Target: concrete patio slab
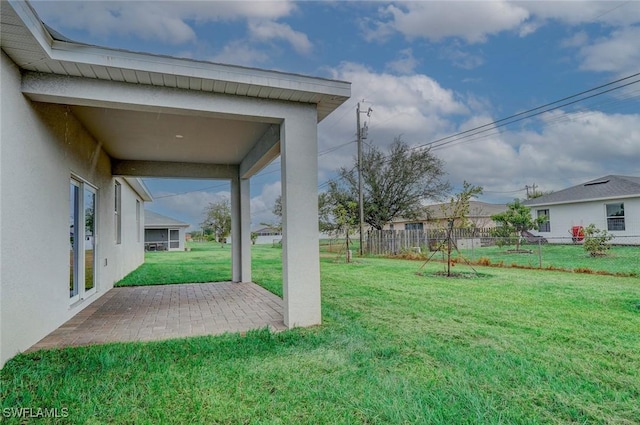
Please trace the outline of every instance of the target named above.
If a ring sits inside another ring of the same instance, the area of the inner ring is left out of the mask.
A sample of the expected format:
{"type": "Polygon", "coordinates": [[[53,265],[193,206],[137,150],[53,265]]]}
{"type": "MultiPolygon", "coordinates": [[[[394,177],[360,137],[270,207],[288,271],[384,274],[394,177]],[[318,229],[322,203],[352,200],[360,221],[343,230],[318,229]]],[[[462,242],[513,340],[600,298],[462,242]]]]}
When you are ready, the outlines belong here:
{"type": "Polygon", "coordinates": [[[183,284],[113,288],[74,317],[34,345],[26,351],[115,342],[148,341],[203,335],[214,335],[229,332],[240,332],[267,327],[274,331],[287,329],[283,321],[283,300],[254,283],[219,282],[215,283],[183,284]]]}

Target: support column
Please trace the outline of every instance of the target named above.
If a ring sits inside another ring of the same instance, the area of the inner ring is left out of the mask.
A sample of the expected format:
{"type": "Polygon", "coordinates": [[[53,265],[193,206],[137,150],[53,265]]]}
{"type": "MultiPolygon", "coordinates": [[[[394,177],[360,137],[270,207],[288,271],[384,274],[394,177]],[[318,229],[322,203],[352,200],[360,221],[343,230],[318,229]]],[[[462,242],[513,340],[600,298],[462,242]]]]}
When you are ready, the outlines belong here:
{"type": "Polygon", "coordinates": [[[237,177],[231,180],[231,239],[232,261],[232,282],[251,282],[251,250],[250,227],[251,223],[250,214],[250,180],[237,177]]]}
{"type": "Polygon", "coordinates": [[[231,180],[230,200],[231,214],[231,252],[232,274],[232,282],[242,282],[241,271],[242,246],[241,227],[241,207],[240,180],[238,175],[231,180]]]}
{"type": "Polygon", "coordinates": [[[251,247],[251,220],[250,197],[250,180],[240,178],[240,221],[241,225],[240,234],[241,247],[240,252],[241,264],[240,271],[241,273],[240,278],[242,282],[252,282],[251,247]]]}
{"type": "Polygon", "coordinates": [[[317,114],[315,106],[302,107],[286,118],[281,126],[280,142],[281,156],[283,247],[282,256],[283,278],[284,324],[290,327],[315,325],[321,323],[318,213],[317,164],[317,114]]]}

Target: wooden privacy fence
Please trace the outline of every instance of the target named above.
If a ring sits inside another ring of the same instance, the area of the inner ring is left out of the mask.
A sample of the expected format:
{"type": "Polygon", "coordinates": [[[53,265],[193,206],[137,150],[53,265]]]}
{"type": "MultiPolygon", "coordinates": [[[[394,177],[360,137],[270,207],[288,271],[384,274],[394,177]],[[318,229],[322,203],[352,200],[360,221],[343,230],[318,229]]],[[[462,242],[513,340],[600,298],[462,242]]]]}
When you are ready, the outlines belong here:
{"type": "MultiPolygon", "coordinates": [[[[423,251],[433,248],[446,239],[447,229],[429,229],[425,230],[370,230],[366,233],[365,250],[367,254],[377,255],[396,254],[403,251],[413,250],[419,248],[423,251]]],[[[492,239],[492,228],[453,228],[451,235],[452,239],[457,243],[467,240],[472,244],[485,245],[487,240],[492,239]]]]}

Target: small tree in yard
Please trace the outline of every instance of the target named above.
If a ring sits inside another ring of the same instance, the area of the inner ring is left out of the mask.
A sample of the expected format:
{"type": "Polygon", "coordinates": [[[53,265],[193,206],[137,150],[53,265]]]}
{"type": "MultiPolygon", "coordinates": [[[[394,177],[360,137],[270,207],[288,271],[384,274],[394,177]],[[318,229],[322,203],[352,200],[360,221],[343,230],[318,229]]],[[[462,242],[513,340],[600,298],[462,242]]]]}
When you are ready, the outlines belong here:
{"type": "MultiPolygon", "coordinates": [[[[319,227],[320,231],[340,237],[345,234],[346,240],[347,262],[350,261],[349,255],[350,237],[359,224],[357,217],[358,204],[347,197],[342,195],[340,191],[335,191],[331,196],[328,192],[319,194],[319,227]]],[[[330,182],[330,188],[336,183],[330,182]]]]}
{"type": "Polygon", "coordinates": [[[584,236],[585,234],[583,245],[584,249],[593,257],[601,256],[605,256],[610,247],[609,243],[614,237],[613,235],[604,230],[598,228],[593,224],[591,224],[584,229],[584,236]]]}
{"type": "Polygon", "coordinates": [[[218,242],[222,243],[231,232],[231,213],[229,200],[224,200],[209,204],[205,210],[205,220],[200,224],[205,234],[209,233],[213,234],[218,242]]]}
{"type": "Polygon", "coordinates": [[[541,224],[545,222],[546,218],[543,216],[533,219],[531,215],[530,208],[522,204],[517,198],[513,203],[507,203],[508,210],[502,213],[493,215],[490,218],[502,226],[504,233],[508,232],[510,234],[515,234],[516,240],[516,250],[520,250],[520,237],[522,232],[532,229],[538,229],[541,224]]]}
{"type": "Polygon", "coordinates": [[[448,225],[446,231],[446,239],[445,239],[447,254],[447,276],[451,276],[451,272],[452,234],[453,228],[468,228],[470,224],[467,217],[470,209],[470,199],[482,193],[483,188],[479,186],[474,186],[464,180],[462,191],[456,194],[450,200],[449,204],[443,204],[442,209],[443,217],[447,217],[448,225]]]}

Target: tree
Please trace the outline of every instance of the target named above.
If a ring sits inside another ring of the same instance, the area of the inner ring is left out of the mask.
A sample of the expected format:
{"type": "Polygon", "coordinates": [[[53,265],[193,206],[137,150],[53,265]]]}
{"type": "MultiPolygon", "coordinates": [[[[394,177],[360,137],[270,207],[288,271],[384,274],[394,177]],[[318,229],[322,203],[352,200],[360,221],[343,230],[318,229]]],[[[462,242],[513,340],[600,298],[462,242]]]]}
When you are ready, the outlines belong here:
{"type": "MultiPolygon", "coordinates": [[[[319,228],[321,232],[339,237],[345,234],[347,255],[347,262],[350,262],[350,255],[349,251],[350,243],[350,235],[354,233],[359,224],[358,204],[350,199],[339,196],[340,192],[336,192],[333,197],[327,193],[323,193],[319,194],[319,228]]],[[[330,181],[330,186],[336,183],[330,181]]]]}
{"type": "Polygon", "coordinates": [[[464,181],[462,190],[450,198],[449,202],[442,205],[442,211],[443,215],[447,220],[446,236],[445,240],[447,252],[447,276],[451,275],[452,234],[453,228],[466,228],[471,225],[467,217],[470,211],[470,200],[478,195],[482,194],[483,188],[479,186],[475,186],[465,181],[464,181]]]}
{"type": "Polygon", "coordinates": [[[231,212],[229,200],[225,199],[208,205],[205,210],[205,219],[201,224],[204,234],[213,234],[218,242],[222,243],[231,232],[231,212]]]}
{"type": "MultiPolygon", "coordinates": [[[[378,148],[372,147],[362,155],[363,199],[364,221],[372,227],[379,230],[385,225],[397,217],[412,219],[417,217],[423,208],[422,201],[426,199],[439,199],[449,191],[449,184],[442,180],[444,173],[444,163],[427,149],[413,150],[397,136],[386,155],[378,148]]],[[[333,205],[341,205],[349,217],[348,222],[359,222],[357,161],[352,169],[342,168],[338,171],[339,178],[329,184],[327,195],[333,205]],[[355,202],[356,208],[350,208],[355,202]]]]}
{"type": "Polygon", "coordinates": [[[531,215],[530,208],[524,205],[516,198],[514,202],[506,204],[508,208],[505,212],[493,215],[490,218],[503,227],[501,230],[510,235],[515,234],[516,236],[516,250],[519,250],[520,246],[520,237],[522,232],[532,229],[538,229],[540,225],[545,222],[546,218],[543,216],[533,219],[531,215]]]}
{"type": "Polygon", "coordinates": [[[615,237],[607,231],[598,228],[593,224],[591,224],[584,229],[584,238],[583,247],[592,257],[605,256],[610,247],[609,242],[615,237]]]}
{"type": "Polygon", "coordinates": [[[273,215],[277,217],[277,221],[273,223],[269,223],[261,222],[260,225],[266,226],[279,232],[282,232],[282,198],[280,194],[276,199],[272,211],[273,215]]]}

